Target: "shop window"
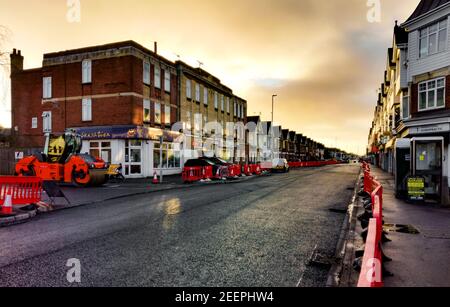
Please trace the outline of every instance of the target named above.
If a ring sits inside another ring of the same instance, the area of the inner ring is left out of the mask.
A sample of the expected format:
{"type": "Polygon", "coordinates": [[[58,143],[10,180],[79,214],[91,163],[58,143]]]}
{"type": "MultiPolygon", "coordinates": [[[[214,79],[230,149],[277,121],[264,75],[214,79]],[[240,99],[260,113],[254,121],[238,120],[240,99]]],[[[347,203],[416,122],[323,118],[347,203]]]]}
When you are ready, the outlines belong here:
{"type": "Polygon", "coordinates": [[[180,160],[181,162],[180,155],[180,145],[172,143],[162,143],[162,157],[161,154],[161,148],[159,143],[155,143],[154,147],[153,160],[153,165],[155,169],[159,169],[161,161],[162,160],[162,169],[181,168],[180,160]]]}
{"type": "Polygon", "coordinates": [[[89,154],[95,158],[100,158],[106,162],[109,163],[113,162],[111,160],[112,155],[111,154],[111,142],[101,142],[98,141],[94,142],[90,142],[90,147],[89,154]]]}
{"type": "Polygon", "coordinates": [[[142,171],[142,142],[138,140],[126,140],[125,145],[125,175],[141,175],[142,171]]]}

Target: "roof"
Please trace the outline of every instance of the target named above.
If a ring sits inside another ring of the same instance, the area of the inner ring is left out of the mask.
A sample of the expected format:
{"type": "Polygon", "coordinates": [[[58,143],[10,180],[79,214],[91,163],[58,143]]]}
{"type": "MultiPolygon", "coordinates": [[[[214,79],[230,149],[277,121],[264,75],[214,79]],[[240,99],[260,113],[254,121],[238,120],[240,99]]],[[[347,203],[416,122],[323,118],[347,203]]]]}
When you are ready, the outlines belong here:
{"type": "Polygon", "coordinates": [[[396,23],[394,29],[394,37],[396,45],[399,45],[408,43],[408,34],[405,28],[400,27],[396,20],[396,23]]]}
{"type": "Polygon", "coordinates": [[[57,52],[44,54],[44,59],[47,59],[57,57],[73,55],[85,53],[101,51],[111,49],[117,49],[127,47],[133,47],[160,60],[174,67],[174,63],[154,52],[148,49],[143,46],[132,40],[127,40],[129,41],[125,41],[94,46],[80,48],[57,52]]]}
{"type": "Polygon", "coordinates": [[[416,9],[406,22],[409,22],[421,16],[426,14],[431,11],[437,8],[450,2],[450,0],[421,0],[416,9]]]}

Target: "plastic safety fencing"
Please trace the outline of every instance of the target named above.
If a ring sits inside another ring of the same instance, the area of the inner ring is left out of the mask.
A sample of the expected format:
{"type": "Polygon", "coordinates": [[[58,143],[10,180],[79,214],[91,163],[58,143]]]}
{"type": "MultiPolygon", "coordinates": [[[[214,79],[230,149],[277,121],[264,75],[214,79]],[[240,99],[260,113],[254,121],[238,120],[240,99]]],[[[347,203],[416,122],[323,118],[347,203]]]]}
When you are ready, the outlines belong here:
{"type": "Polygon", "coordinates": [[[331,160],[329,161],[317,161],[299,162],[289,162],[289,167],[292,168],[315,167],[319,167],[329,165],[335,165],[340,163],[337,161],[331,160]]]}
{"type": "Polygon", "coordinates": [[[208,180],[217,179],[230,178],[230,179],[243,176],[261,175],[263,173],[263,169],[260,164],[248,164],[244,165],[236,164],[226,166],[218,167],[216,173],[214,173],[213,166],[199,167],[186,167],[183,169],[182,176],[183,182],[188,183],[192,183],[197,182],[203,180],[208,180]]]}
{"type": "Polygon", "coordinates": [[[383,265],[382,260],[382,251],[381,247],[382,243],[383,227],[383,186],[370,174],[370,166],[365,162],[361,165],[364,172],[364,191],[371,196],[373,219],[370,220],[363,261],[358,287],[383,287],[382,270],[383,265]]]}
{"type": "Polygon", "coordinates": [[[36,203],[41,201],[42,195],[43,190],[42,179],[38,177],[22,177],[6,176],[2,176],[0,179],[0,205],[4,204],[7,195],[11,195],[13,205],[24,205],[36,203]]]}
{"type": "Polygon", "coordinates": [[[365,248],[361,270],[358,283],[358,287],[375,288],[384,286],[383,282],[382,269],[383,264],[382,263],[381,240],[379,237],[379,231],[376,218],[370,220],[369,225],[365,248]]]}

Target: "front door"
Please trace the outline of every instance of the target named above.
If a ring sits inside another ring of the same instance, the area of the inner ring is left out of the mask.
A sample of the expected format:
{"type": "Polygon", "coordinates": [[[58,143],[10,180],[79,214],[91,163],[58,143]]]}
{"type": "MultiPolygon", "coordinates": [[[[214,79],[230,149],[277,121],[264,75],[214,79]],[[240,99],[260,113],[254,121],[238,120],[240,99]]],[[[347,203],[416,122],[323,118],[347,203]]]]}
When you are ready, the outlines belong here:
{"type": "Polygon", "coordinates": [[[439,196],[441,192],[442,173],[443,159],[442,155],[443,149],[443,140],[424,140],[416,139],[414,142],[414,167],[413,171],[415,176],[421,176],[425,178],[425,193],[429,196],[439,196]]]}
{"type": "Polygon", "coordinates": [[[125,176],[134,177],[141,177],[143,169],[142,164],[142,141],[136,140],[125,140],[125,176]]]}

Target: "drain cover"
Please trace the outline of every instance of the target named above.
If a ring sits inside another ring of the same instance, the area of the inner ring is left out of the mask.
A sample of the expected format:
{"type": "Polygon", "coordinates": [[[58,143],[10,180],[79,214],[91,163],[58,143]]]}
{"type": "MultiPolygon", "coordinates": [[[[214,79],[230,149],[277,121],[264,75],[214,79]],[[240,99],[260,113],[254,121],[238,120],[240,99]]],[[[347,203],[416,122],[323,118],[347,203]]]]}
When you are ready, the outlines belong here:
{"type": "Polygon", "coordinates": [[[415,227],[411,225],[391,224],[386,224],[383,226],[384,230],[385,230],[389,232],[395,232],[409,234],[420,234],[420,233],[415,227]]]}

